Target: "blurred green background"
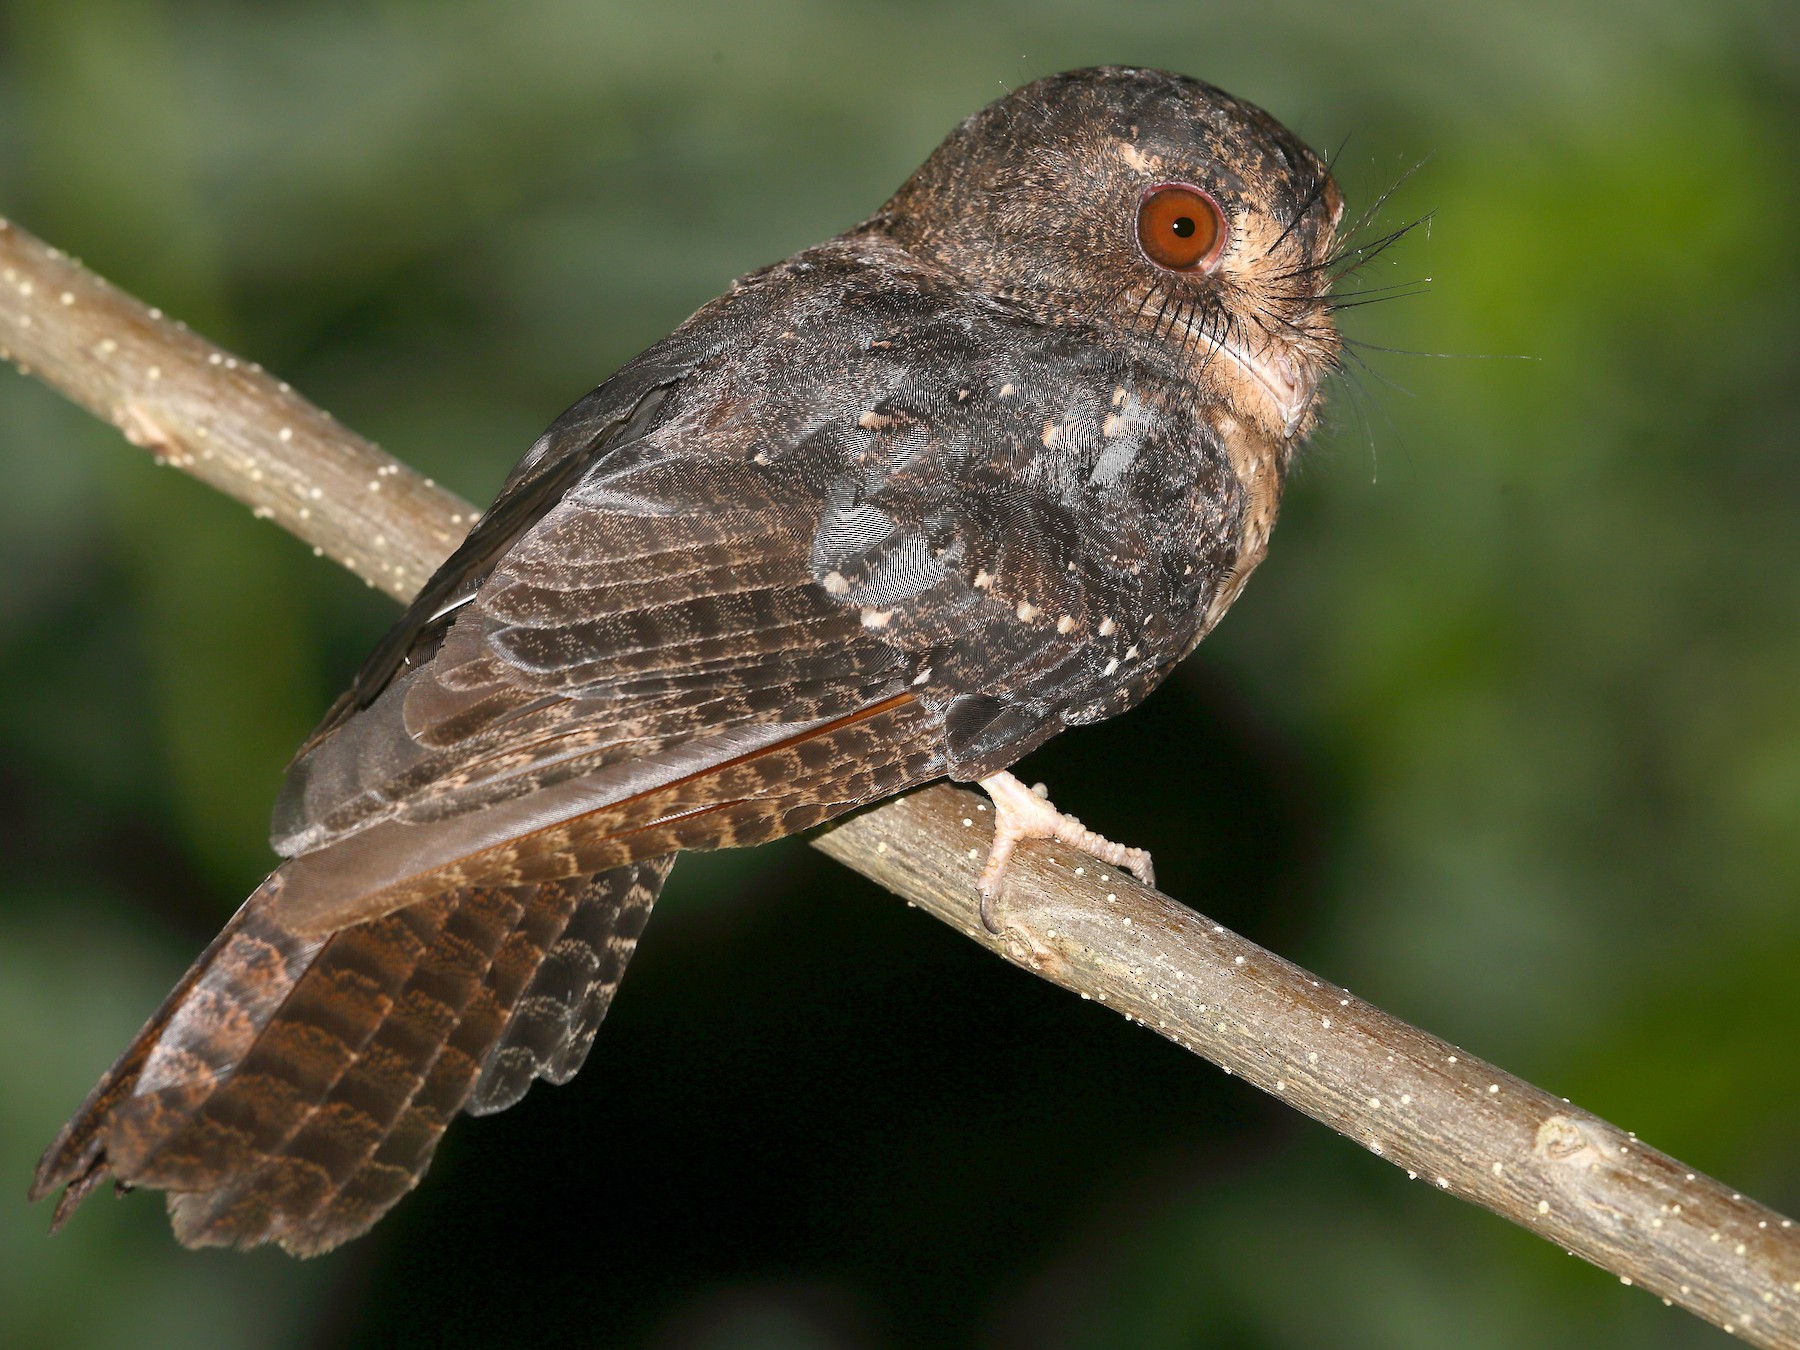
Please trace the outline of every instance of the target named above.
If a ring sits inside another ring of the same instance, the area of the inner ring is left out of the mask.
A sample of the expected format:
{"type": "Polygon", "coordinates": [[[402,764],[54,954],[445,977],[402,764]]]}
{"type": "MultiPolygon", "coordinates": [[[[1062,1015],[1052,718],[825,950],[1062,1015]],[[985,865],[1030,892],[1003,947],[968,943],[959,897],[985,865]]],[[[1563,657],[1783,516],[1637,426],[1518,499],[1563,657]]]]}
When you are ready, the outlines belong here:
{"type": "MultiPolygon", "coordinates": [[[[1180,68],[1263,104],[1340,161],[1354,212],[1428,155],[1381,218],[1435,217],[1364,279],[1425,293],[1345,313],[1358,348],[1262,572],[1225,626],[1146,708],[1059,741],[1027,763],[1069,810],[1155,854],[1164,886],[1238,929],[1773,1204],[1800,1213],[1800,230],[1800,41],[1788,3],[967,3],[706,3],[0,0],[0,211],[274,371],[424,471],[481,501],[553,414],[744,271],[830,235],[874,208],[962,115],[1035,74],[1120,60],[1180,68]]],[[[319,1262],[177,1249],[154,1196],[94,1200],[54,1241],[21,1197],[38,1150],[268,863],[265,817],[287,755],[395,611],[389,603],[18,375],[0,371],[0,1188],[0,1335],[5,1347],[585,1345],[632,1347],[1669,1347],[1727,1343],[1722,1334],[1403,1174],[1146,1033],[1002,964],[794,842],[681,866],[582,1078],[452,1132],[427,1183],[369,1238],[319,1262]]]]}

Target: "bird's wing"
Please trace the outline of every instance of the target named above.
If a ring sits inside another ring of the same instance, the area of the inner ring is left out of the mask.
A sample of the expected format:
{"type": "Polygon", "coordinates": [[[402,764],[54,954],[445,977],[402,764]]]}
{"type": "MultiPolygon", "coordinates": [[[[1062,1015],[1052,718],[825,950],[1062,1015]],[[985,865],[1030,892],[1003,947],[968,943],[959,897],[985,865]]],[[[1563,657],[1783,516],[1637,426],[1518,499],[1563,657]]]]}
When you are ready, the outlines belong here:
{"type": "Polygon", "coordinates": [[[812,807],[851,805],[942,771],[918,757],[917,716],[902,716],[910,655],[877,640],[811,577],[808,552],[818,499],[795,476],[767,466],[651,445],[625,448],[564,496],[497,564],[424,664],[402,671],[378,697],[295,766],[287,801],[305,823],[283,874],[282,917],[309,932],[343,925],[458,885],[512,885],[592,872],[681,846],[756,842],[823,818],[812,807]],[[877,713],[892,742],[862,724],[877,713]]]}
{"type": "MultiPolygon", "coordinates": [[[[1172,539],[1205,464],[1135,392],[1128,362],[1080,340],[922,294],[883,293],[875,314],[819,304],[812,289],[811,360],[782,362],[798,321],[773,303],[724,360],[697,363],[662,392],[654,423],[593,455],[484,569],[466,604],[424,625],[381,692],[301,757],[284,792],[277,841],[290,854],[275,912],[300,932],[327,932],[458,886],[526,884],[591,873],[677,848],[760,842],[947,771],[969,778],[1004,766],[1166,657],[1214,574],[1194,575],[1192,539],[1172,539]]],[[[541,464],[566,463],[552,443],[541,464]]]]}
{"type": "Polygon", "coordinates": [[[493,502],[364,661],[351,682],[294,757],[297,762],[373,701],[404,667],[426,658],[458,609],[472,597],[506,551],[560,499],[573,481],[611,449],[638,439],[655,425],[669,394],[701,362],[713,354],[703,326],[695,325],[648,349],[559,416],[512,469],[493,502]]]}

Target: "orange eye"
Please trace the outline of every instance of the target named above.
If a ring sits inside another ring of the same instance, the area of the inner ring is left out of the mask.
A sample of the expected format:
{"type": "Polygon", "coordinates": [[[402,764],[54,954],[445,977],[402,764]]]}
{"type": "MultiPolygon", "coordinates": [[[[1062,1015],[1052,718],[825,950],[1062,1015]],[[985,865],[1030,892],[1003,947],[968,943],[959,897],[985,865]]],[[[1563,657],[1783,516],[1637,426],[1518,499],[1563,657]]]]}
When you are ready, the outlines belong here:
{"type": "Polygon", "coordinates": [[[1210,196],[1198,188],[1181,184],[1164,184],[1147,189],[1140,203],[1137,220],[1137,237],[1143,253],[1152,262],[1165,270],[1203,273],[1210,270],[1223,250],[1228,232],[1222,211],[1210,196]]]}

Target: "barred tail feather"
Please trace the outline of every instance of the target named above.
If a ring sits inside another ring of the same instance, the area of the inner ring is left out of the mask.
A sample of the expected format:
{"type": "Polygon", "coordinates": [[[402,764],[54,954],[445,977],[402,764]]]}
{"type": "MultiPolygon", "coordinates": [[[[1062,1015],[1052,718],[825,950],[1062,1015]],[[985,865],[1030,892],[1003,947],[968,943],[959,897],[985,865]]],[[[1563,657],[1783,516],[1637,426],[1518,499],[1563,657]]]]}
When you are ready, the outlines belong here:
{"type": "Polygon", "coordinates": [[[465,1110],[476,1115],[498,1112],[518,1102],[536,1077],[558,1085],[569,1081],[581,1067],[674,860],[671,854],[600,874],[581,891],[561,935],[536,968],[499,1041],[486,1060],[465,1110]]]}
{"type": "Polygon", "coordinates": [[[673,859],[664,856],[624,865],[589,878],[453,891],[320,939],[299,938],[272,920],[280,873],[257,890],[170,996],[44,1155],[33,1186],[33,1199],[63,1187],[54,1222],[59,1224],[103,1180],[167,1190],[175,1234],[186,1246],[252,1246],[272,1241],[299,1255],[319,1253],[363,1232],[418,1182],[456,1111],[495,1111],[518,1100],[535,1077],[566,1082],[582,1061],[673,859]]]}

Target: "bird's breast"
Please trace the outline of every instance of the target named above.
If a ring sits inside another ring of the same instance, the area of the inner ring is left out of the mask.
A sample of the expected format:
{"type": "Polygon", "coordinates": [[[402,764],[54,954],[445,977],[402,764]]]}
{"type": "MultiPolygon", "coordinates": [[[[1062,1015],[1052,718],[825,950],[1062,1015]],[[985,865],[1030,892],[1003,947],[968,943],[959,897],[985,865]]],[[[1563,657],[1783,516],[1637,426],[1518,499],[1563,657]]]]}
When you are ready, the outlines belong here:
{"type": "Polygon", "coordinates": [[[1278,513],[1284,478],[1281,446],[1224,410],[1219,408],[1211,414],[1211,425],[1242,495],[1235,554],[1228,573],[1213,594],[1195,638],[1196,642],[1214,627],[1240,593],[1251,573],[1264,558],[1278,513]]]}

